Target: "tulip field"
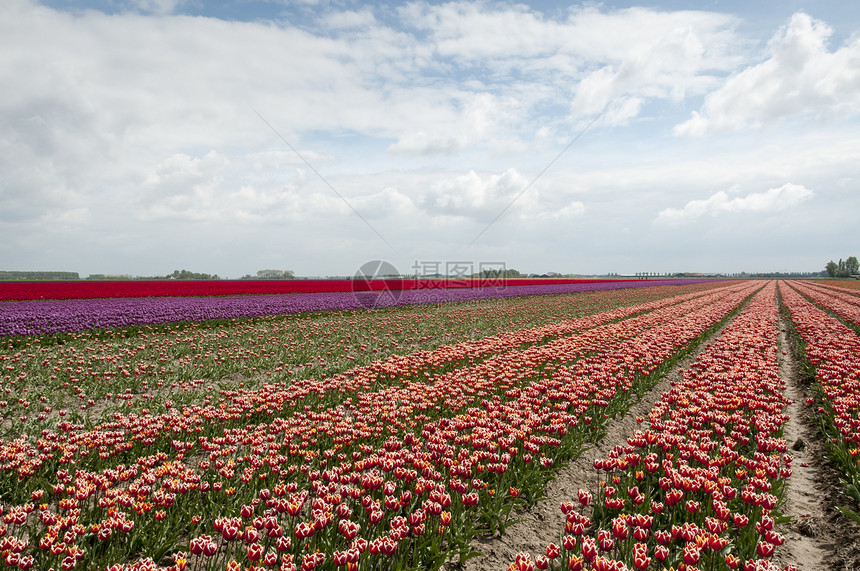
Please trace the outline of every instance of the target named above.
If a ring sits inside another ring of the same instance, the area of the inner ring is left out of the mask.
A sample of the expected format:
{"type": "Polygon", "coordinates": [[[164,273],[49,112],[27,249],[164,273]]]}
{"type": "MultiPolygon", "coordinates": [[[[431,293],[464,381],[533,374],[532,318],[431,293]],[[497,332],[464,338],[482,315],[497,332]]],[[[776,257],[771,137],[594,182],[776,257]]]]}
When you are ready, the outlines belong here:
{"type": "Polygon", "coordinates": [[[516,515],[537,503],[561,466],[576,459],[684,359],[689,363],[628,436],[594,464],[594,479],[557,507],[567,519],[555,542],[515,556],[503,570],[791,570],[795,566],[774,564],[774,554],[786,541],[782,508],[794,461],[783,434],[788,402],[776,335],[787,323],[812,383],[808,397],[824,440],[844,479],[846,521],[860,518],[860,292],[837,282],[747,281],[518,285],[505,288],[439,288],[446,293],[426,304],[407,289],[390,304],[367,309],[329,292],[128,297],[32,299],[22,295],[0,306],[0,569],[79,570],[452,570],[479,559],[475,538],[516,533],[516,515]]]}
{"type": "Polygon", "coordinates": [[[193,282],[189,283],[155,282],[66,283],[48,284],[36,292],[56,296],[46,300],[38,299],[18,283],[0,284],[0,336],[40,334],[190,321],[255,317],[321,311],[348,310],[469,301],[573,292],[632,288],[695,282],[684,280],[627,281],[621,280],[549,280],[511,280],[518,285],[494,285],[490,281],[474,287],[442,286],[446,282],[372,280],[361,282],[322,280],[277,282],[240,282],[240,287],[227,282],[193,282]],[[225,283],[233,287],[215,285],[225,283]],[[388,284],[384,288],[375,284],[388,284]]]}
{"type": "MultiPolygon", "coordinates": [[[[79,299],[145,297],[229,296],[242,295],[351,292],[362,291],[459,289],[495,288],[508,283],[515,286],[581,285],[587,287],[596,283],[611,288],[613,284],[628,287],[635,286],[638,280],[608,279],[530,278],[464,278],[453,280],[414,278],[392,279],[351,279],[249,280],[166,280],[100,281],[0,282],[0,300],[79,299]]],[[[658,282],[672,282],[672,280],[659,280],[658,282]]]]}

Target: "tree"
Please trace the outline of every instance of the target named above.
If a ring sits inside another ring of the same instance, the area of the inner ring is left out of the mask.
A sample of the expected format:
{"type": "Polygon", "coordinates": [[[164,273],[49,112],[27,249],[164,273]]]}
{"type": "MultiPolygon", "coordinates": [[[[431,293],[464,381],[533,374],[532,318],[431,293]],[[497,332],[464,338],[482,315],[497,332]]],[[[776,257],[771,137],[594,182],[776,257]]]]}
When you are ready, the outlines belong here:
{"type": "Polygon", "coordinates": [[[484,269],[476,277],[493,279],[500,278],[518,278],[525,277],[522,273],[514,269],[484,269]]]}
{"type": "Polygon", "coordinates": [[[851,256],[846,260],[845,265],[845,270],[848,275],[857,275],[860,271],[860,264],[855,256],[851,256]]]}
{"type": "Polygon", "coordinates": [[[849,277],[860,273],[860,264],[855,256],[851,256],[846,260],[840,259],[838,263],[831,261],[826,264],[825,269],[828,277],[849,277]]]}
{"type": "Polygon", "coordinates": [[[212,275],[204,273],[200,273],[192,272],[184,269],[182,270],[174,270],[174,272],[166,277],[167,279],[188,280],[217,280],[221,278],[216,274],[212,275]]]}
{"type": "Polygon", "coordinates": [[[259,270],[256,274],[258,279],[274,280],[283,279],[294,279],[294,272],[290,270],[282,270],[267,269],[263,270],[259,270]]]}

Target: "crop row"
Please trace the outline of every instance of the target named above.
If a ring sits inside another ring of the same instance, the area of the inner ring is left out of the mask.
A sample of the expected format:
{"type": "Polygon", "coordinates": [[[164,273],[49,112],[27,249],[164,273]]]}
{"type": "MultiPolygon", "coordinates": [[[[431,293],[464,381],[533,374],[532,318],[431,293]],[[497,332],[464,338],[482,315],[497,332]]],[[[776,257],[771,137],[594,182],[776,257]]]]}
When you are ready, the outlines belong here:
{"type": "Polygon", "coordinates": [[[601,480],[597,489],[580,491],[578,501],[560,505],[568,520],[559,545],[552,544],[533,560],[528,554],[520,553],[511,568],[523,571],[535,569],[688,569],[780,569],[770,561],[776,547],[786,540],[776,529],[781,491],[791,473],[791,459],[781,435],[785,414],[784,382],[779,377],[776,342],[778,317],[775,285],[772,281],[758,294],[686,371],[682,371],[682,380],[665,393],[648,414],[648,428],[634,432],[625,445],[617,445],[607,457],[594,462],[601,480]]]}
{"type": "Polygon", "coordinates": [[[839,280],[835,281],[827,281],[815,282],[825,287],[833,288],[839,291],[847,292],[856,295],[860,295],[860,281],[854,280],[839,280]]]}
{"type": "MultiPolygon", "coordinates": [[[[289,412],[322,403],[341,403],[348,399],[366,399],[369,391],[394,389],[421,392],[427,383],[444,384],[455,375],[468,375],[479,367],[493,367],[498,360],[506,367],[509,361],[519,359],[524,365],[531,365],[533,360],[562,362],[575,359],[602,343],[612,344],[634,337],[654,324],[686,314],[693,308],[703,307],[726,297],[732,289],[723,288],[712,293],[699,296],[683,295],[665,302],[652,302],[524,331],[500,334],[476,341],[441,347],[412,357],[395,357],[352,369],[343,373],[299,383],[265,384],[262,389],[223,391],[216,404],[211,394],[200,404],[172,406],[168,402],[166,413],[152,416],[146,410],[143,416],[166,419],[168,426],[175,421],[175,413],[180,410],[185,418],[189,412],[210,417],[219,416],[219,410],[226,409],[231,400],[247,400],[267,403],[278,402],[278,413],[289,412]],[[437,370],[445,364],[469,365],[463,368],[455,366],[449,374],[438,374],[437,370]],[[616,323],[612,319],[648,310],[654,311],[616,323]],[[577,336],[568,334],[590,327],[594,329],[577,336]],[[485,361],[476,361],[480,356],[495,353],[494,357],[485,361]],[[603,327],[593,328],[600,323],[607,323],[603,327]]],[[[138,415],[114,413],[107,426],[114,424],[118,418],[138,420],[138,415]]],[[[225,419],[233,421],[242,419],[228,412],[225,419]]]]}
{"type": "MultiPolygon", "coordinates": [[[[801,294],[808,295],[817,301],[825,301],[807,286],[798,282],[791,282],[792,288],[782,288],[782,297],[799,338],[802,352],[815,382],[815,396],[810,399],[810,404],[814,404],[821,429],[828,438],[827,443],[833,459],[837,462],[844,474],[843,484],[855,503],[854,510],[860,502],[860,338],[853,330],[806,299],[801,294]]],[[[852,515],[857,521],[860,517],[852,511],[842,511],[847,515],[852,515]]]]}
{"type": "MultiPolygon", "coordinates": [[[[365,279],[360,277],[352,280],[210,280],[203,281],[183,280],[88,281],[0,282],[0,300],[88,299],[130,297],[171,297],[256,295],[399,290],[429,290],[456,288],[572,284],[582,283],[629,282],[639,280],[582,280],[562,278],[519,279],[503,278],[470,278],[438,280],[414,279],[365,279]]],[[[665,283],[672,283],[678,280],[650,280],[665,283]]]]}
{"type": "Polygon", "coordinates": [[[794,288],[819,306],[834,313],[855,327],[860,327],[860,297],[847,292],[842,288],[825,287],[802,282],[790,282],[794,288]]]}
{"type": "Polygon", "coordinates": [[[346,311],[376,308],[469,301],[526,296],[561,294],[574,292],[673,285],[688,283],[683,280],[669,281],[617,281],[543,285],[527,285],[492,287],[357,291],[266,295],[183,297],[137,297],[20,301],[0,303],[0,336],[20,336],[192,321],[210,320],[290,314],[319,311],[346,311]]]}
{"type": "MultiPolygon", "coordinates": [[[[48,336],[34,336],[0,347],[0,425],[7,434],[26,432],[33,434],[56,425],[59,418],[97,421],[98,416],[109,418],[115,412],[163,412],[165,407],[206,400],[217,389],[252,388],[261,382],[288,382],[330,375],[372,362],[398,358],[397,353],[422,357],[423,351],[437,349],[444,353],[459,352],[462,358],[477,358],[475,351],[463,353],[463,347],[478,336],[491,337],[478,346],[488,348],[521,330],[596,314],[614,318],[651,308],[625,309],[660,300],[677,291],[673,286],[493,300],[473,303],[401,308],[380,311],[282,316],[221,322],[193,323],[48,336]],[[608,313],[621,307],[621,313],[608,313]]],[[[714,283],[684,287],[685,295],[692,296],[715,288],[714,283]]]]}
{"type": "MultiPolygon", "coordinates": [[[[7,538],[19,566],[113,568],[131,551],[165,565],[171,557],[175,568],[276,567],[436,568],[454,552],[466,557],[476,526],[501,528],[512,506],[536,496],[556,461],[576,455],[583,440],[600,430],[606,418],[624,406],[629,392],[649,383],[661,363],[718,322],[750,294],[752,285],[730,287],[626,319],[533,345],[520,343],[471,363],[467,358],[451,370],[415,375],[412,362],[391,362],[387,380],[371,367],[362,373],[222,393],[222,398],[201,405],[174,407],[162,415],[114,415],[113,421],[92,428],[65,422],[33,443],[25,438],[3,444],[4,497],[19,497],[8,510],[7,538]]],[[[144,557],[136,567],[154,566],[144,557]]]]}

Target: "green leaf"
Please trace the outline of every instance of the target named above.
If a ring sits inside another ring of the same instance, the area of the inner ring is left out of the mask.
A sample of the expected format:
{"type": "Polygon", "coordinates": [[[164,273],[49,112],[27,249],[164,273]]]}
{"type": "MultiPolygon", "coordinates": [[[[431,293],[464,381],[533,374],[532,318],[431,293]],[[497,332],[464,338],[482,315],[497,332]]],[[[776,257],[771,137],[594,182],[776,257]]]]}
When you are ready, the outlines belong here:
{"type": "Polygon", "coordinates": [[[464,563],[470,559],[477,557],[483,557],[486,555],[482,552],[472,550],[466,554],[461,553],[460,558],[460,564],[464,563]]]}
{"type": "Polygon", "coordinates": [[[837,506],[836,509],[843,515],[851,519],[860,526],[860,514],[852,510],[845,508],[837,506]]]}

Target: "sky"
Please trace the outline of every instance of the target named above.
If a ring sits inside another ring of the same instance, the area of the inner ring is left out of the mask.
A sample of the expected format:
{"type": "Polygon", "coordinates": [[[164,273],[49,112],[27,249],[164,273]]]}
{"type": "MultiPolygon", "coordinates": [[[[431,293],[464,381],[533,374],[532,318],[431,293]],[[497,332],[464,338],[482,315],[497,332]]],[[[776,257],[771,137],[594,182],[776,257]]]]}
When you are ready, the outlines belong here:
{"type": "Polygon", "coordinates": [[[349,276],[369,260],[385,260],[405,274],[502,264],[525,273],[820,271],[828,261],[860,254],[860,2],[820,0],[605,3],[420,1],[388,3],[341,0],[2,0],[0,21],[0,270],[55,270],[94,274],[165,275],[178,268],[236,278],[263,269],[291,270],[300,276],[349,276]]]}

